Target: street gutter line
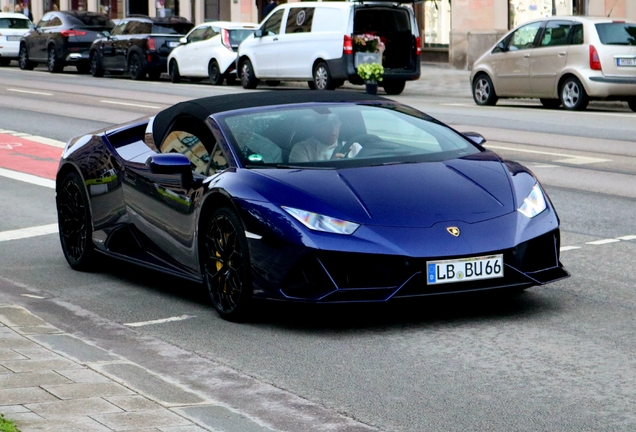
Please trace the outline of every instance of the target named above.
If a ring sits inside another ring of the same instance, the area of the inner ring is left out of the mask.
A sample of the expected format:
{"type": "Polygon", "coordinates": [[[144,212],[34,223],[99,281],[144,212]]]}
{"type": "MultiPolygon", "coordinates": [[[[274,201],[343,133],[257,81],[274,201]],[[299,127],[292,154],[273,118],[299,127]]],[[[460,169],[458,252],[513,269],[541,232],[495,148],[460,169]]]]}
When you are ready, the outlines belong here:
{"type": "Polygon", "coordinates": [[[55,94],[49,93],[41,92],[26,90],[17,89],[7,88],[6,90],[8,91],[15,92],[31,94],[38,95],[48,96],[52,96],[55,94]]]}
{"type": "Polygon", "coordinates": [[[197,316],[183,315],[176,317],[171,317],[163,319],[154,320],[142,322],[124,323],[125,326],[134,327],[139,327],[149,325],[159,324],[171,322],[180,321],[196,317],[197,316]]]}
{"type": "Polygon", "coordinates": [[[99,101],[106,104],[122,105],[123,106],[139,107],[144,108],[158,109],[162,108],[160,106],[148,105],[139,104],[122,102],[115,101],[101,100],[99,101]]]}

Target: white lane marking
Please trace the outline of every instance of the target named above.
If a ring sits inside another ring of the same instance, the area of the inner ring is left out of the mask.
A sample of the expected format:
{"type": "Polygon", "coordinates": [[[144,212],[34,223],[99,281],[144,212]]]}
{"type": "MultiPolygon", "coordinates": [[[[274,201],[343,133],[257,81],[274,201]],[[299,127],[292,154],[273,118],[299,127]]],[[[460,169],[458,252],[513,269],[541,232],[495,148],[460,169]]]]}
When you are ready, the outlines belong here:
{"type": "Polygon", "coordinates": [[[170,322],[180,321],[196,317],[197,316],[183,315],[176,317],[171,317],[163,319],[154,320],[142,322],[124,323],[125,326],[134,327],[139,327],[149,325],[160,324],[170,322]]]}
{"type": "Polygon", "coordinates": [[[22,296],[30,298],[39,299],[45,299],[46,297],[39,296],[35,295],[27,294],[22,294],[22,296]]]}
{"type": "Polygon", "coordinates": [[[578,246],[563,246],[565,247],[561,247],[560,250],[561,252],[566,251],[579,249],[582,247],[578,246]]]}
{"type": "Polygon", "coordinates": [[[0,168],[0,176],[32,184],[46,187],[50,188],[55,189],[55,182],[56,181],[28,174],[10,170],[2,168],[0,168]]]}
{"type": "Polygon", "coordinates": [[[590,242],[586,242],[586,244],[593,245],[602,245],[612,243],[620,242],[620,240],[615,238],[611,238],[613,239],[604,239],[590,242]]]}
{"type": "Polygon", "coordinates": [[[124,106],[138,107],[145,108],[158,109],[162,108],[160,106],[148,105],[132,103],[120,102],[116,101],[100,100],[100,102],[107,104],[121,105],[124,106]]]}
{"type": "Polygon", "coordinates": [[[58,224],[52,224],[27,228],[8,231],[0,232],[0,241],[6,241],[29,238],[32,237],[46,235],[56,233],[58,232],[58,224]]]}
{"type": "Polygon", "coordinates": [[[627,236],[617,237],[618,239],[626,241],[635,240],[636,240],[636,235],[629,235],[627,236]]]}
{"type": "Polygon", "coordinates": [[[568,163],[577,165],[604,162],[608,162],[612,160],[597,158],[580,156],[576,156],[565,154],[532,150],[522,149],[511,147],[492,145],[487,144],[486,147],[501,150],[506,150],[525,153],[538,154],[544,155],[561,157],[565,157],[565,159],[555,160],[554,162],[568,163]]]}
{"type": "Polygon", "coordinates": [[[27,90],[15,89],[8,88],[5,90],[9,91],[23,93],[48,96],[52,96],[55,94],[50,93],[27,90]]]}
{"type": "Polygon", "coordinates": [[[561,167],[557,165],[543,164],[536,164],[534,165],[529,165],[533,168],[559,168],[561,167]]]}

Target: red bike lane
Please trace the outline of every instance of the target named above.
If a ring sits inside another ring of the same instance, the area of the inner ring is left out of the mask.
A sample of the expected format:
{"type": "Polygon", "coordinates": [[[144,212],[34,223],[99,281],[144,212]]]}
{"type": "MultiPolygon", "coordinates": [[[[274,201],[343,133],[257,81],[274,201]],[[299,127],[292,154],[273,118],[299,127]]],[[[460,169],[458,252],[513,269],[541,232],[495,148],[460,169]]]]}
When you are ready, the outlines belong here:
{"type": "Polygon", "coordinates": [[[32,141],[26,138],[0,133],[0,168],[11,170],[44,178],[54,180],[57,170],[62,152],[61,148],[56,147],[32,141]]]}

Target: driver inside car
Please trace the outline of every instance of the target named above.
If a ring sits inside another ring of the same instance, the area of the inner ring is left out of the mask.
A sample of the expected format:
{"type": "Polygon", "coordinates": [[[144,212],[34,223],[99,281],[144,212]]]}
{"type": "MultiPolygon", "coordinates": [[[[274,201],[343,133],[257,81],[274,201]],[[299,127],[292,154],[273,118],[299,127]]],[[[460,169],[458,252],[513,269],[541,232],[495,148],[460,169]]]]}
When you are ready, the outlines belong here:
{"type": "Polygon", "coordinates": [[[362,148],[360,144],[355,142],[350,144],[338,141],[341,123],[340,119],[333,113],[328,115],[321,115],[315,125],[313,135],[307,139],[296,144],[292,149],[289,158],[289,162],[306,162],[355,157],[362,148]]]}

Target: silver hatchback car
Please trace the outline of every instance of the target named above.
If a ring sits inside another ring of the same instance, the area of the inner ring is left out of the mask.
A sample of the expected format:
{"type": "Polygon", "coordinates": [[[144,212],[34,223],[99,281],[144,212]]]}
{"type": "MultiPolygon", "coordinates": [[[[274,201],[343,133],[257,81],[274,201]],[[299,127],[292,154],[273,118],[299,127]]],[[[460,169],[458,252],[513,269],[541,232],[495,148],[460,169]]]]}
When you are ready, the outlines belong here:
{"type": "Polygon", "coordinates": [[[590,100],[618,100],[627,101],[631,110],[636,111],[636,21],[570,16],[555,16],[526,23],[514,29],[474,63],[470,77],[474,100],[479,105],[494,105],[499,98],[539,98],[544,107],[555,108],[562,106],[570,110],[582,110],[586,108],[590,100]]]}

